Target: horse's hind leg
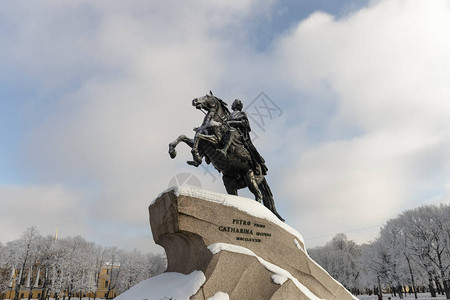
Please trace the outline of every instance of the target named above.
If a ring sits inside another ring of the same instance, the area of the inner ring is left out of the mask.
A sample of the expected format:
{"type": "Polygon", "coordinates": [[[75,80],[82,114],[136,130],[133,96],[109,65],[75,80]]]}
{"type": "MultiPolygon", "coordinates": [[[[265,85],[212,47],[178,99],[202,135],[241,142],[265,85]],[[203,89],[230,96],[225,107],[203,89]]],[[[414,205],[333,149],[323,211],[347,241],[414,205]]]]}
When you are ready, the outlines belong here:
{"type": "Polygon", "coordinates": [[[176,157],[177,153],[175,149],[177,145],[181,142],[183,142],[185,143],[192,148],[194,144],[194,140],[187,137],[184,135],[180,135],[176,140],[169,144],[169,154],[172,159],[176,157]]]}
{"type": "Polygon", "coordinates": [[[255,198],[255,200],[261,203],[263,199],[262,194],[258,186],[258,184],[254,174],[253,170],[249,170],[246,175],[245,180],[250,191],[254,194],[255,198]]]}

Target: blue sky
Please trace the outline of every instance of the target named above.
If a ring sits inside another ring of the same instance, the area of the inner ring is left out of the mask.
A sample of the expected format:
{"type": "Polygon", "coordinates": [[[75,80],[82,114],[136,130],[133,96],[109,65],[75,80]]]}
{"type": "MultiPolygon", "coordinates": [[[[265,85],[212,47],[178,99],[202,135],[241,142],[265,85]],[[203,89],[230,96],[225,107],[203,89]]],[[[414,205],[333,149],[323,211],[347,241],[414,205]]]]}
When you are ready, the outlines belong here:
{"type": "Polygon", "coordinates": [[[80,235],[102,244],[152,251],[161,251],[152,241],[147,219],[147,206],[178,173],[193,173],[206,189],[225,192],[218,174],[202,168],[195,169],[185,164],[190,150],[181,146],[176,160],[169,160],[166,145],[180,134],[192,134],[189,129],[201,123],[202,115],[191,107],[190,100],[211,90],[230,104],[234,98],[241,98],[251,113],[251,103],[263,91],[282,112],[267,121],[263,129],[253,124],[256,145],[268,163],[269,171],[267,178],[275,195],[278,209],[290,225],[302,233],[309,247],[325,244],[335,234],[343,232],[360,243],[370,241],[384,222],[404,210],[428,203],[448,202],[450,161],[448,88],[450,63],[450,8],[447,1],[406,1],[402,0],[368,1],[248,1],[215,1],[167,2],[117,1],[38,2],[5,1],[0,4],[0,136],[0,197],[4,209],[0,213],[0,242],[4,243],[17,237],[29,226],[35,225],[45,234],[52,234],[59,223],[61,235],[80,235]]]}
{"type": "Polygon", "coordinates": [[[273,4],[269,13],[263,16],[259,15],[255,16],[250,20],[249,25],[252,31],[249,37],[248,42],[255,48],[261,51],[267,50],[275,39],[281,34],[295,26],[302,20],[306,18],[313,13],[317,11],[325,12],[333,15],[339,18],[344,17],[361,8],[366,6],[369,2],[368,0],[356,0],[338,1],[312,0],[294,1],[277,1],[273,4]]]}

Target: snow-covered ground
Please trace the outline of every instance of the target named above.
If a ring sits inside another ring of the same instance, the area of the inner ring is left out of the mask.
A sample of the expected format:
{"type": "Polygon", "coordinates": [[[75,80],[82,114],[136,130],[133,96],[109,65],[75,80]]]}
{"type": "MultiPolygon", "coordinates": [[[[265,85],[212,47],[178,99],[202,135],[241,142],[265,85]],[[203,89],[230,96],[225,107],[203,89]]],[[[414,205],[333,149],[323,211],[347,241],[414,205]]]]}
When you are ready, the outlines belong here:
{"type": "MultiPolygon", "coordinates": [[[[433,299],[429,293],[419,293],[418,296],[418,300],[431,300],[446,299],[445,296],[439,295],[433,299]]],[[[361,300],[376,300],[378,299],[376,295],[370,295],[372,296],[365,295],[361,295],[357,297],[357,298],[361,300]]],[[[401,299],[399,297],[395,297],[390,294],[383,294],[383,300],[388,300],[390,296],[392,300],[397,300],[401,299]]],[[[413,294],[409,295],[408,293],[403,299],[409,299],[407,300],[415,299],[413,294]]]]}

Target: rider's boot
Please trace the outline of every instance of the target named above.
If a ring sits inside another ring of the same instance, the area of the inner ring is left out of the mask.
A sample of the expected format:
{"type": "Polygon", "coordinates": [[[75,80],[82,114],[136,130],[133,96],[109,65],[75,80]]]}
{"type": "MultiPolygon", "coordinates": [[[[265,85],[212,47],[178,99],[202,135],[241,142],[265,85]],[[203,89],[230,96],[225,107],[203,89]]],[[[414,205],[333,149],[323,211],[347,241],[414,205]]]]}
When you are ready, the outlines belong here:
{"type": "Polygon", "coordinates": [[[229,140],[222,149],[218,150],[221,153],[225,156],[227,156],[227,153],[229,146],[230,148],[231,140],[230,138],[229,140]]]}
{"type": "Polygon", "coordinates": [[[225,156],[227,156],[227,152],[229,147],[230,147],[232,141],[231,138],[230,134],[232,133],[228,132],[227,135],[224,136],[225,144],[223,148],[219,150],[217,150],[225,156]]]}

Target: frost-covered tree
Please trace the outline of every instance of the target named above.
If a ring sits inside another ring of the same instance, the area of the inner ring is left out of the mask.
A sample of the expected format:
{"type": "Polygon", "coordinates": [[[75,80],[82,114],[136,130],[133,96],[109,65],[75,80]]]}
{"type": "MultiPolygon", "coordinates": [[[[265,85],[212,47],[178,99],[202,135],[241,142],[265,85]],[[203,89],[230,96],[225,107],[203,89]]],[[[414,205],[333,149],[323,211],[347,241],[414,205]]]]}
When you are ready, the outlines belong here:
{"type": "Polygon", "coordinates": [[[62,244],[60,240],[53,242],[52,253],[51,266],[49,271],[50,281],[49,288],[49,292],[54,295],[54,299],[59,299],[60,295],[64,290],[65,282],[67,274],[65,273],[66,269],[67,249],[63,243],[62,244]]]}
{"type": "Polygon", "coordinates": [[[94,287],[90,290],[94,291],[94,298],[97,298],[97,289],[99,285],[100,274],[103,266],[106,264],[106,254],[103,248],[103,247],[95,245],[94,250],[94,256],[93,258],[95,262],[95,276],[94,274],[95,282],[94,287]]]}
{"type": "Polygon", "coordinates": [[[58,241],[63,250],[64,258],[61,268],[63,286],[63,290],[67,292],[68,298],[70,300],[75,293],[81,294],[90,291],[95,282],[95,276],[94,276],[96,269],[95,262],[95,245],[86,241],[85,239],[79,236],[73,238],[69,237],[58,241]]]}
{"type": "Polygon", "coordinates": [[[401,227],[397,226],[399,223],[394,220],[390,220],[385,226],[381,228],[380,235],[374,244],[376,250],[376,254],[381,262],[383,263],[382,272],[382,276],[394,292],[394,296],[398,292],[400,299],[403,299],[402,287],[407,283],[407,278],[403,275],[408,273],[404,270],[405,258],[402,252],[401,248],[403,240],[401,227]]]}
{"type": "Polygon", "coordinates": [[[361,247],[357,245],[354,241],[348,240],[344,234],[337,234],[332,240],[324,246],[308,250],[309,255],[325,269],[333,277],[349,289],[357,288],[356,289],[362,288],[359,283],[360,275],[358,263],[361,252],[361,247]]]}
{"type": "Polygon", "coordinates": [[[400,218],[406,223],[405,227],[409,236],[411,249],[417,262],[422,265],[423,269],[428,273],[431,287],[434,274],[434,279],[438,287],[443,286],[446,293],[446,298],[450,300],[450,288],[448,285],[450,266],[449,246],[449,218],[448,205],[441,205],[439,206],[425,206],[405,212],[400,218]]]}
{"type": "Polygon", "coordinates": [[[119,277],[121,273],[120,262],[120,257],[124,257],[123,252],[116,247],[117,246],[113,246],[105,249],[105,253],[106,261],[105,265],[109,266],[109,279],[106,288],[107,289],[106,296],[107,299],[113,297],[112,292],[117,286],[119,281],[119,277]]]}
{"type": "Polygon", "coordinates": [[[359,263],[361,274],[362,281],[363,286],[371,290],[373,286],[373,293],[377,294],[381,289],[381,279],[383,275],[384,270],[383,266],[383,262],[378,260],[378,256],[376,253],[376,247],[374,247],[374,243],[369,244],[364,244],[361,248],[361,255],[359,258],[359,263]]]}
{"type": "Polygon", "coordinates": [[[165,255],[161,254],[147,254],[147,261],[146,266],[149,266],[149,277],[152,277],[162,273],[167,269],[167,258],[165,255]]]}
{"type": "Polygon", "coordinates": [[[25,279],[26,281],[28,275],[27,272],[31,267],[31,262],[33,262],[33,257],[37,251],[37,246],[40,235],[36,227],[32,226],[26,230],[18,240],[8,243],[7,246],[9,253],[9,260],[10,266],[19,272],[15,280],[15,293],[14,300],[18,300],[21,288],[26,284],[25,279]]]}
{"type": "Polygon", "coordinates": [[[36,278],[35,284],[39,285],[39,281],[41,283],[42,291],[40,298],[40,300],[45,299],[51,287],[53,276],[53,272],[56,268],[55,262],[58,257],[59,246],[55,240],[53,236],[49,236],[41,238],[40,249],[40,260],[38,266],[38,274],[39,278],[36,278]]]}
{"type": "Polygon", "coordinates": [[[129,252],[122,252],[120,260],[121,275],[117,284],[117,289],[119,293],[127,290],[139,282],[145,279],[150,277],[150,268],[147,264],[146,257],[136,250],[129,252]]]}
{"type": "Polygon", "coordinates": [[[112,247],[106,248],[87,241],[80,236],[74,237],[56,238],[51,236],[43,237],[38,233],[35,227],[31,227],[22,234],[21,238],[10,242],[3,246],[0,242],[0,299],[1,293],[11,288],[14,280],[16,284],[15,288],[18,292],[25,287],[31,291],[36,288],[43,289],[39,300],[43,300],[51,296],[57,299],[62,296],[68,300],[76,294],[81,298],[83,294],[93,292],[96,299],[99,283],[100,273],[105,267],[109,269],[108,274],[107,297],[114,297],[112,291],[123,292],[139,282],[164,271],[166,267],[166,261],[163,255],[147,254],[142,254],[137,250],[127,251],[112,247]]]}
{"type": "Polygon", "coordinates": [[[2,299],[2,296],[6,291],[9,288],[11,276],[11,267],[8,263],[8,253],[6,248],[1,242],[0,244],[0,299],[2,299]]]}
{"type": "Polygon", "coordinates": [[[29,290],[30,292],[28,296],[28,300],[31,300],[32,292],[37,285],[37,281],[39,280],[40,272],[40,264],[42,260],[42,252],[45,247],[45,242],[44,238],[40,235],[38,235],[35,241],[35,245],[32,252],[30,256],[29,263],[26,270],[27,276],[25,285],[29,290]]]}
{"type": "Polygon", "coordinates": [[[368,266],[371,271],[376,274],[378,290],[378,294],[381,294],[382,288],[382,284],[392,287],[396,287],[398,280],[398,271],[397,266],[391,255],[390,251],[389,246],[385,239],[380,236],[371,244],[369,249],[367,249],[368,259],[368,266]]]}
{"type": "Polygon", "coordinates": [[[404,216],[400,215],[399,217],[389,220],[380,232],[380,237],[386,244],[386,246],[392,257],[395,261],[399,276],[399,278],[403,284],[408,284],[414,291],[415,299],[417,299],[417,279],[421,278],[419,268],[420,268],[414,259],[414,242],[408,232],[407,224],[408,222],[404,216]]]}
{"type": "Polygon", "coordinates": [[[82,293],[92,292],[96,291],[96,276],[95,278],[97,268],[96,263],[96,245],[91,242],[86,242],[83,246],[81,255],[80,256],[82,260],[81,263],[81,276],[77,283],[77,288],[80,294],[80,299],[82,293]]]}

